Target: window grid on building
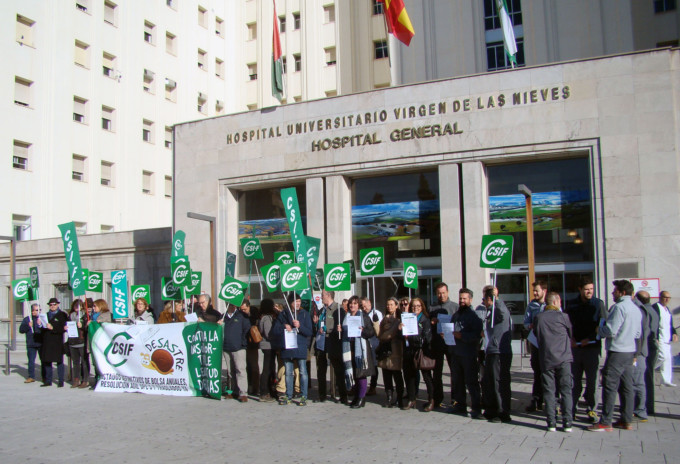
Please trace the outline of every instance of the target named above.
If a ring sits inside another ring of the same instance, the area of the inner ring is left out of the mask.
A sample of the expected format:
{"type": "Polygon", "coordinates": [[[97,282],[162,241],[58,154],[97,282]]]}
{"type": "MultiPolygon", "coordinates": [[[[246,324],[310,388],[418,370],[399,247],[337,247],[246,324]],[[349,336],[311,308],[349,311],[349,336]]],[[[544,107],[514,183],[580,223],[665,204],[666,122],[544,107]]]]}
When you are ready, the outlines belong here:
{"type": "Polygon", "coordinates": [[[218,58],[215,58],[215,75],[220,78],[224,80],[224,61],[218,58]]]}
{"type": "Polygon", "coordinates": [[[301,27],[301,20],[300,13],[298,12],[296,12],[292,14],[293,18],[293,30],[299,30],[301,27]]]}
{"type": "Polygon", "coordinates": [[[379,0],[372,0],[372,11],[373,15],[378,15],[383,14],[384,10],[383,9],[383,3],[379,0]]]}
{"type": "Polygon", "coordinates": [[[25,45],[33,47],[33,30],[36,22],[24,16],[17,14],[16,19],[16,41],[23,45],[25,45]]]}
{"type": "Polygon", "coordinates": [[[86,164],[86,157],[81,155],[73,154],[72,159],[72,180],[80,182],[86,182],[87,180],[86,173],[87,175],[86,164]]]}
{"type": "Polygon", "coordinates": [[[176,35],[168,31],[166,31],[166,52],[172,55],[176,56],[177,52],[177,44],[176,35]]]}
{"type": "Polygon", "coordinates": [[[165,148],[171,149],[172,147],[172,128],[168,126],[165,126],[165,139],[164,144],[165,148]]]}
{"type": "Polygon", "coordinates": [[[104,3],[104,21],[109,24],[113,26],[117,26],[117,6],[113,1],[106,0],[104,3]]]}
{"type": "Polygon", "coordinates": [[[153,195],[153,172],[147,171],[142,171],[142,193],[150,195],[153,195]]]}
{"type": "Polygon", "coordinates": [[[86,43],[75,39],[75,52],[74,63],[77,65],[85,68],[89,68],[89,54],[90,46],[86,43]]]}
{"type": "Polygon", "coordinates": [[[386,40],[379,40],[374,42],[374,55],[375,59],[387,58],[389,55],[388,49],[388,45],[386,40]]]}
{"type": "Polygon", "coordinates": [[[149,21],[145,21],[144,24],[144,41],[152,45],[155,43],[154,38],[155,29],[155,25],[149,21]]]}
{"type": "Polygon", "coordinates": [[[252,80],[257,80],[258,74],[257,67],[257,63],[250,63],[248,64],[247,64],[249,80],[254,81],[252,80]]]}
{"type": "Polygon", "coordinates": [[[115,121],[114,117],[115,115],[115,109],[104,105],[102,105],[102,129],[108,131],[113,132],[115,129],[115,121]]]}
{"type": "Polygon", "coordinates": [[[143,141],[150,143],[154,143],[154,137],[153,128],[154,124],[153,121],[152,121],[145,119],[143,121],[143,141]]]}
{"type": "Polygon", "coordinates": [[[170,176],[165,176],[165,185],[164,183],[165,191],[165,197],[168,198],[172,198],[172,177],[170,176]]]}
{"type": "Polygon", "coordinates": [[[31,145],[30,143],[24,142],[17,140],[13,140],[13,168],[23,170],[29,170],[29,156],[31,145]]]}
{"type": "Polygon", "coordinates": [[[103,51],[102,60],[102,73],[106,76],[111,78],[115,78],[115,69],[116,57],[113,55],[103,51]]]}
{"type": "MultiPolygon", "coordinates": [[[[507,59],[503,41],[499,42],[486,43],[488,71],[492,71],[511,68],[511,63],[507,59]]],[[[516,59],[518,67],[525,66],[523,39],[516,39],[517,49],[516,59]]]]}
{"type": "Polygon", "coordinates": [[[73,120],[78,123],[87,124],[88,122],[88,116],[87,112],[88,106],[88,100],[74,95],[73,120]]]}
{"type": "Polygon", "coordinates": [[[101,161],[100,178],[100,185],[108,187],[114,187],[113,169],[114,163],[106,161],[101,161]]]}
{"type": "Polygon", "coordinates": [[[197,64],[198,68],[207,71],[206,62],[206,56],[207,52],[201,49],[198,49],[197,54],[197,64]]]}
{"type": "Polygon", "coordinates": [[[224,35],[224,22],[222,18],[216,17],[215,20],[215,34],[219,37],[223,37],[224,35]]]}
{"type": "Polygon", "coordinates": [[[88,13],[90,5],[90,0],[77,0],[75,3],[76,9],[82,12],[87,13],[88,13]]]}
{"type": "Polygon", "coordinates": [[[207,9],[199,5],[198,8],[198,25],[202,27],[207,28],[207,9]]]}
{"type": "Polygon", "coordinates": [[[323,7],[324,13],[324,23],[326,24],[335,22],[335,6],[331,4],[332,5],[327,5],[323,7]]]}
{"type": "Polygon", "coordinates": [[[294,71],[297,72],[301,71],[302,66],[301,63],[301,54],[295,54],[293,55],[294,59],[294,71]]]}
{"type": "Polygon", "coordinates": [[[247,24],[247,40],[256,40],[257,38],[257,23],[251,23],[247,24]]]}
{"type": "Polygon", "coordinates": [[[330,66],[336,64],[336,48],[334,47],[330,47],[325,49],[325,57],[326,65],[330,66]]]}
{"type": "MultiPolygon", "coordinates": [[[[501,29],[501,24],[498,15],[496,0],[484,0],[484,18],[485,30],[501,29]]],[[[521,0],[506,0],[506,4],[508,9],[508,13],[513,27],[522,25],[521,0]]]]}
{"type": "Polygon", "coordinates": [[[155,73],[147,69],[144,69],[143,74],[143,90],[148,93],[155,94],[155,73]]]}
{"type": "Polygon", "coordinates": [[[14,238],[18,241],[27,240],[31,240],[31,216],[22,215],[16,214],[12,214],[12,222],[13,234],[14,238]]]}
{"type": "Polygon", "coordinates": [[[32,81],[15,76],[15,83],[14,104],[25,107],[31,107],[31,87],[33,83],[32,81]]]}
{"type": "Polygon", "coordinates": [[[166,77],[165,80],[165,96],[166,100],[173,102],[176,102],[176,98],[177,92],[176,93],[177,83],[173,80],[171,79],[166,77]]]}
{"type": "Polygon", "coordinates": [[[654,13],[662,13],[676,10],[677,6],[676,4],[676,0],[654,0],[654,13]]]}
{"type": "Polygon", "coordinates": [[[198,92],[197,101],[197,109],[200,113],[205,114],[207,114],[207,102],[208,98],[207,95],[202,92],[198,92]]]}

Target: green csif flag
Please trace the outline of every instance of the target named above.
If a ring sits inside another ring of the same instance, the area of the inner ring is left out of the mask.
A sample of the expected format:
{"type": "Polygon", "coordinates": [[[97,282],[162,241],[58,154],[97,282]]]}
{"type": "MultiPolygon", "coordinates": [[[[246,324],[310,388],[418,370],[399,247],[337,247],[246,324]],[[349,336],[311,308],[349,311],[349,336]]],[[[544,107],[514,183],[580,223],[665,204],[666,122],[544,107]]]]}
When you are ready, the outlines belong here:
{"type": "Polygon", "coordinates": [[[177,230],[174,235],[172,241],[172,257],[175,257],[184,255],[184,251],[185,247],[184,242],[185,242],[186,234],[181,230],[177,230]]]}
{"type": "Polygon", "coordinates": [[[299,263],[306,263],[305,257],[307,249],[306,238],[303,231],[301,215],[299,205],[295,188],[287,188],[281,190],[281,196],[285,211],[290,231],[291,239],[295,253],[295,261],[299,263]]]}
{"type": "Polygon", "coordinates": [[[63,242],[66,261],[67,262],[69,277],[69,283],[73,291],[73,296],[82,296],[86,294],[87,283],[84,281],[78,244],[75,226],[73,222],[58,225],[63,242]]]}

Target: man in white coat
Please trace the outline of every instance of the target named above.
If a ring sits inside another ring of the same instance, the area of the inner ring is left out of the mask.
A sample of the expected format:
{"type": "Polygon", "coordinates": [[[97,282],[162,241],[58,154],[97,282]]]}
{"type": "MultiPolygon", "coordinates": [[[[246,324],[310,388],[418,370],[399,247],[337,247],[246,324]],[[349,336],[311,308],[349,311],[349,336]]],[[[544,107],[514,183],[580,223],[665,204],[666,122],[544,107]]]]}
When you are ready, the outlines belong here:
{"type": "Polygon", "coordinates": [[[672,314],[668,306],[671,298],[670,293],[663,290],[660,294],[659,301],[653,305],[654,310],[659,314],[658,349],[658,355],[656,364],[656,368],[661,372],[663,385],[673,387],[677,386],[672,381],[672,376],[673,370],[672,361],[671,343],[677,342],[678,336],[674,327],[672,314]]]}

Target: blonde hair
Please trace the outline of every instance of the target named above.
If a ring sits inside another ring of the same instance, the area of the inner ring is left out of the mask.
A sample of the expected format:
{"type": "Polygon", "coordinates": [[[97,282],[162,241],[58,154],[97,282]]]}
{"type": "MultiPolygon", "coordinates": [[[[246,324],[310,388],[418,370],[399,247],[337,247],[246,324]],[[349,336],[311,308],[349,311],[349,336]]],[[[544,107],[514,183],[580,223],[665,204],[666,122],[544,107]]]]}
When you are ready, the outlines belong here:
{"type": "Polygon", "coordinates": [[[94,301],[94,304],[101,314],[102,313],[109,312],[110,310],[107,302],[103,299],[99,299],[94,301]]]}

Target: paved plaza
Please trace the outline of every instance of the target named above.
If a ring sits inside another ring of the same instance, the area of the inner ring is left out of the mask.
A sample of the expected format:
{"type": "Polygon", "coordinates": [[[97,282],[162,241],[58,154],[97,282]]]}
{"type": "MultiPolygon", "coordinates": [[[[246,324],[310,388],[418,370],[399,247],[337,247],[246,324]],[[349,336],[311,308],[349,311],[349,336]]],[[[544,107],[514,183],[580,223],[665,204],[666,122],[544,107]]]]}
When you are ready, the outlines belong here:
{"type": "MultiPolygon", "coordinates": [[[[260,403],[253,398],[245,405],[231,399],[219,401],[205,398],[188,398],[125,393],[96,393],[90,390],[51,387],[41,388],[40,383],[24,384],[26,369],[25,351],[11,352],[11,375],[0,375],[0,463],[135,463],[139,462],[314,463],[500,463],[680,463],[680,388],[656,387],[657,414],[646,423],[634,425],[634,430],[609,433],[588,432],[580,409],[573,433],[546,432],[544,416],[524,413],[531,386],[531,372],[528,361],[516,355],[513,362],[513,420],[511,424],[496,424],[440,412],[403,411],[380,407],[384,397],[381,387],[377,396],[369,397],[365,408],[356,410],[331,402],[281,406],[275,403],[260,403]]],[[[424,385],[421,385],[419,407],[424,403],[424,385]]]]}

